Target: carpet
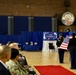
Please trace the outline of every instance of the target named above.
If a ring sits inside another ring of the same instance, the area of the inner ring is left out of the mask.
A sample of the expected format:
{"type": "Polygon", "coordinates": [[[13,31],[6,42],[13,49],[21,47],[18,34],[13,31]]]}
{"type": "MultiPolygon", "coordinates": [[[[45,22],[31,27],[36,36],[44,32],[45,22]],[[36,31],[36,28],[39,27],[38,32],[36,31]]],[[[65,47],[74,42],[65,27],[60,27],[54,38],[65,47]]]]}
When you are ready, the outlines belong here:
{"type": "Polygon", "coordinates": [[[75,74],[72,72],[66,69],[61,66],[55,66],[49,65],[47,66],[34,66],[38,71],[41,75],[76,75],[76,74],[75,74]]]}

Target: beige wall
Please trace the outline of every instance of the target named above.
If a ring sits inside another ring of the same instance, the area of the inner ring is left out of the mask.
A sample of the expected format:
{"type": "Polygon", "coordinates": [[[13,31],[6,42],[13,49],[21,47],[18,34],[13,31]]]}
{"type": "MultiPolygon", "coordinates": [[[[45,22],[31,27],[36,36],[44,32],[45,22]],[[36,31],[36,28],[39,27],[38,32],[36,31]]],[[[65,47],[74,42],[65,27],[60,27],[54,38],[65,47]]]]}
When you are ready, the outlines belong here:
{"type": "MultiPolygon", "coordinates": [[[[58,14],[62,14],[64,11],[65,13],[64,0],[0,0],[0,15],[12,15],[21,16],[19,15],[24,16],[53,16],[57,13],[58,14]]],[[[70,6],[69,11],[75,14],[76,16],[76,9],[75,11],[76,7],[76,0],[70,0],[71,2],[70,6]]]]}

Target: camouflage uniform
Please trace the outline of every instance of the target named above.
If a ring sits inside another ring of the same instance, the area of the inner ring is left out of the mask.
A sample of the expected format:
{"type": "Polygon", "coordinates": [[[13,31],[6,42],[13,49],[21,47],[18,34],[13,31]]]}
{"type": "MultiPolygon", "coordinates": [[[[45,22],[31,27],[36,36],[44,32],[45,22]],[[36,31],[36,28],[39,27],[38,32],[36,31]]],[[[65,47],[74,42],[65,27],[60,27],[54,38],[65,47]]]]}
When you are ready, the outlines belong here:
{"type": "Polygon", "coordinates": [[[15,75],[29,75],[26,69],[23,68],[19,63],[20,62],[15,62],[12,60],[8,60],[10,61],[6,62],[6,64],[8,68],[12,75],[13,72],[14,74],[15,75]]]}

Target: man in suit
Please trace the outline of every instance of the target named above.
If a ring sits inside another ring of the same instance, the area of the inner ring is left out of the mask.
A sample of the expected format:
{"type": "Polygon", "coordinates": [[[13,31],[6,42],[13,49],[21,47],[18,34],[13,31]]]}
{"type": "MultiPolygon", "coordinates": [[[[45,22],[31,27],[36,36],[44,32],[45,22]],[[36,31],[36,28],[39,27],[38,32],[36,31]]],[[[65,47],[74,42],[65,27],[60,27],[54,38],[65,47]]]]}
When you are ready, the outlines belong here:
{"type": "MultiPolygon", "coordinates": [[[[0,46],[0,75],[11,75],[8,69],[7,70],[7,66],[4,64],[10,59],[11,53],[11,48],[5,45],[1,45],[3,46],[0,46]]],[[[13,75],[13,74],[12,73],[12,75],[13,75]]]]}
{"type": "Polygon", "coordinates": [[[76,40],[75,36],[76,34],[74,32],[72,35],[72,38],[69,40],[68,49],[70,53],[71,61],[71,69],[76,69],[76,40]]]}

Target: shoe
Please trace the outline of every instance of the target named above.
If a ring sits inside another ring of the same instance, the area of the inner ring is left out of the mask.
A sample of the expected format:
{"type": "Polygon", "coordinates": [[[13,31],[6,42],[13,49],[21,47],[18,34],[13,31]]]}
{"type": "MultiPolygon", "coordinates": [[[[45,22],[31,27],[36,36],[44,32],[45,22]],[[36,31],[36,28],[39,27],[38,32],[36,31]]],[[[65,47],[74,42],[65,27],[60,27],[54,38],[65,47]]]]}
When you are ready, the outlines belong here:
{"type": "Polygon", "coordinates": [[[76,68],[69,68],[72,69],[76,69],[76,68]]]}
{"type": "Polygon", "coordinates": [[[60,62],[61,64],[65,62],[60,62]]]}

